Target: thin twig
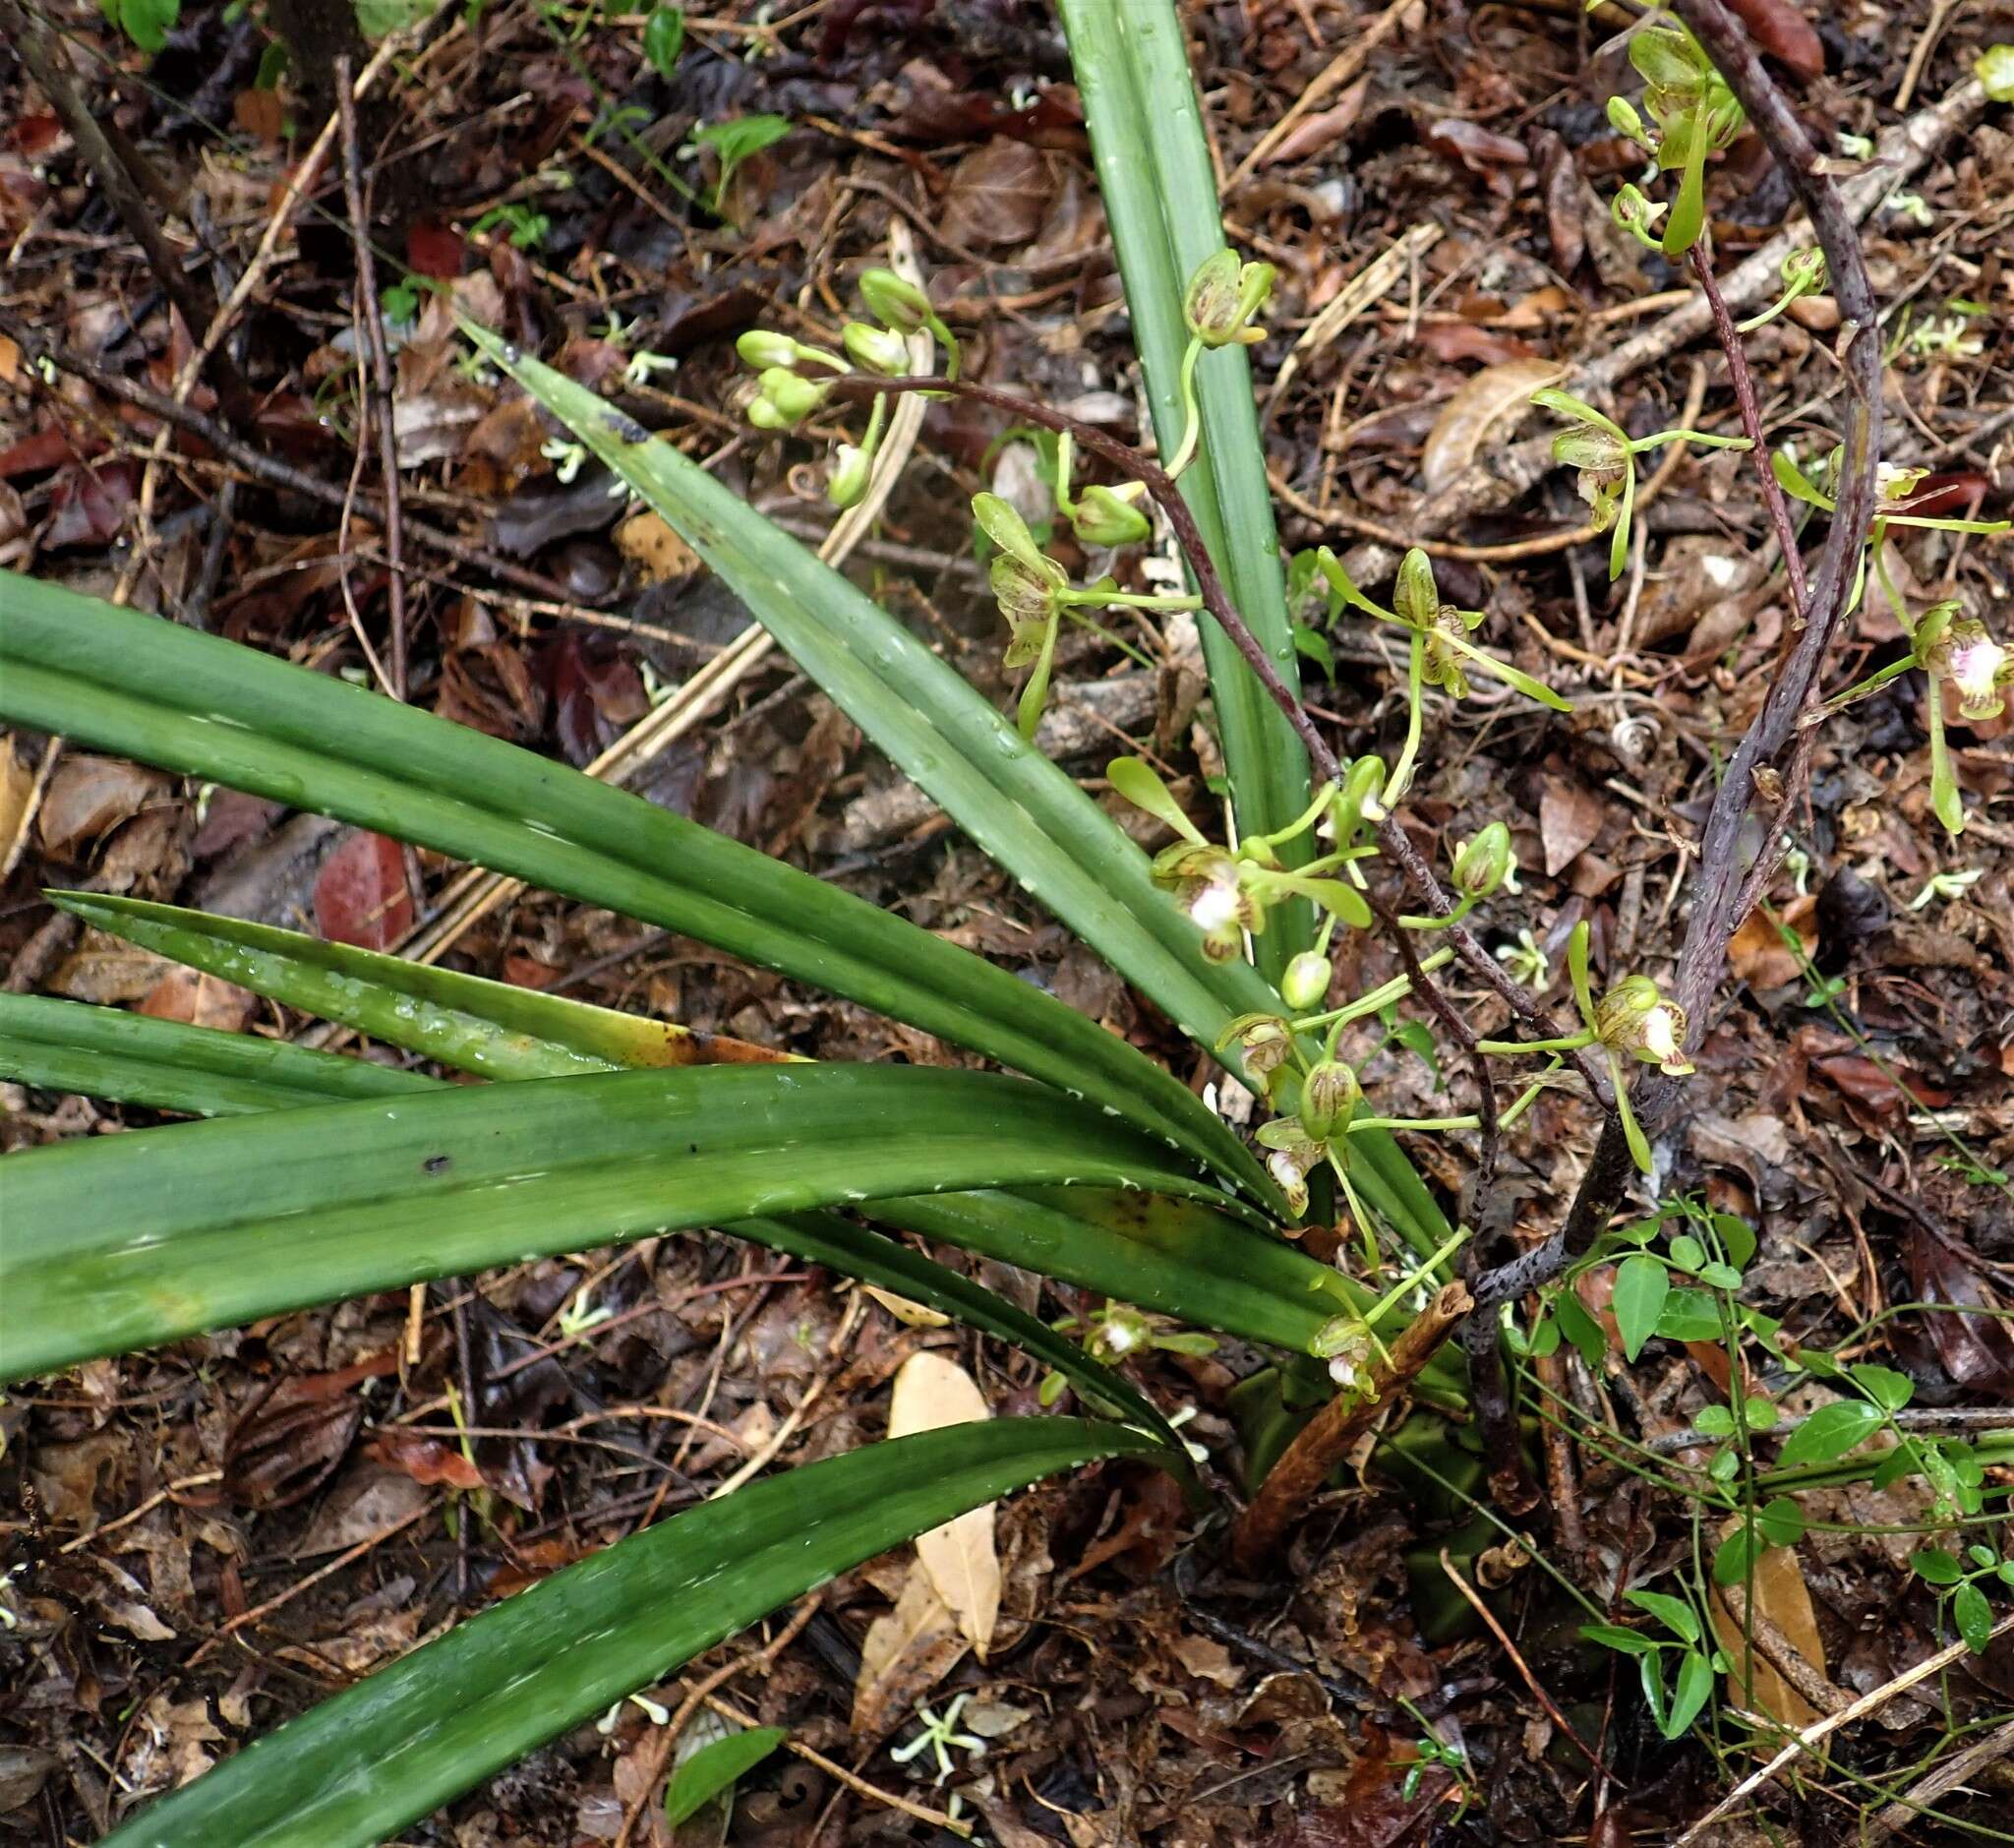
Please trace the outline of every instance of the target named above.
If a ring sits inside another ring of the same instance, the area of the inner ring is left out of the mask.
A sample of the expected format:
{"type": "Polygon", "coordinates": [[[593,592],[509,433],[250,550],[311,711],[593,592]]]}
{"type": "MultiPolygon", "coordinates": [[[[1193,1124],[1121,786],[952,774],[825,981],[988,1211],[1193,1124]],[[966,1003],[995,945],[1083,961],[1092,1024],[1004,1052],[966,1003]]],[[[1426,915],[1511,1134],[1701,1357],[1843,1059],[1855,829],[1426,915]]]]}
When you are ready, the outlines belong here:
{"type": "Polygon", "coordinates": [[[1809,605],[1809,589],[1787,500],[1771,466],[1754,383],[1741,336],[1719,285],[1704,236],[1690,250],[1690,264],[1704,293],[1727,363],[1743,429],[1749,442],[1763,500],[1777,537],[1793,598],[1795,623],[1803,625],[1809,605]]]}
{"type": "MultiPolygon", "coordinates": [[[[1897,1696],[1937,1675],[1969,1652],[1969,1645],[1961,1639],[1932,1654],[1899,1676],[1854,1700],[1850,1706],[1825,1716],[1798,1733],[1770,1761],[1744,1779],[1708,1812],[1676,1839],[1672,1848],[1687,1848],[1801,1755],[1842,1727],[1875,1711],[1897,1696]]],[[[1988,1643],[2014,1630],[2014,1612],[1997,1622],[1988,1638],[1988,1643]]]]}
{"type": "Polygon", "coordinates": [[[1443,1546],[1439,1555],[1444,1573],[1510,1658],[1521,1679],[1561,1732],[1604,1778],[1614,1780],[1615,1773],[1610,1765],[1591,1748],[1584,1743],[1546,1691],[1500,1621],[1452,1562],[1448,1548],[1443,1546]]]}
{"type": "Polygon", "coordinates": [[[401,491],[395,440],[393,378],[376,283],[375,261],[361,176],[356,106],[348,56],[335,60],[335,83],[343,157],[345,198],[351,224],[357,274],[357,314],[366,334],[372,361],[373,386],[369,393],[375,410],[385,515],[385,547],[388,560],[388,690],[394,699],[405,700],[408,683],[401,491]]]}

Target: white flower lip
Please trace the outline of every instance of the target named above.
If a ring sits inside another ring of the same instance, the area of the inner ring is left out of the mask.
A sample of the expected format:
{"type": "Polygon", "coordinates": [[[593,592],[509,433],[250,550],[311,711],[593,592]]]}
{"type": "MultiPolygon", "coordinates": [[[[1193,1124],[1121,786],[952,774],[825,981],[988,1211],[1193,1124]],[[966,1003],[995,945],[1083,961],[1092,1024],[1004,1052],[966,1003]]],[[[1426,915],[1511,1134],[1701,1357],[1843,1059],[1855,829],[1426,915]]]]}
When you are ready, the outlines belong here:
{"type": "Polygon", "coordinates": [[[2008,656],[2008,651],[1988,636],[1982,635],[1952,649],[1949,658],[1950,677],[1962,695],[1972,699],[1988,699],[1995,691],[2000,671],[2008,656]]]}
{"type": "Polygon", "coordinates": [[[1643,1018],[1642,1029],[1646,1048],[1655,1054],[1661,1064],[1674,1059],[1678,1049],[1674,1015],[1670,1006],[1661,1004],[1649,1010],[1643,1018]]]}
{"type": "Polygon", "coordinates": [[[1238,914],[1238,891],[1235,885],[1227,882],[1212,880],[1205,883],[1190,902],[1189,910],[1192,921],[1205,931],[1214,931],[1227,927],[1235,922],[1238,914]]]}

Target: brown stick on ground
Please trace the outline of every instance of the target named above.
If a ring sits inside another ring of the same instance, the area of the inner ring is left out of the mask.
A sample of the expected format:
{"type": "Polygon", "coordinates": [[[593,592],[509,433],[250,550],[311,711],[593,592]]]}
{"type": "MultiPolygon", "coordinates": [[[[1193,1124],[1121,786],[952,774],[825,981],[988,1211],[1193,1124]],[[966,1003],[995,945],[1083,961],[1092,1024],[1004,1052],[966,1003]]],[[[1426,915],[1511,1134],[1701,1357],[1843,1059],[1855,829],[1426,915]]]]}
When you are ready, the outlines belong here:
{"type": "MultiPolygon", "coordinates": [[[[130,236],[138,243],[161,288],[182,318],[191,339],[199,337],[213,308],[160,232],[158,209],[149,206],[132,167],[95,113],[88,106],[57,56],[53,34],[44,21],[13,0],[0,0],[0,23],[36,86],[44,92],[130,236]]],[[[258,410],[251,390],[227,354],[211,354],[212,377],[228,417],[240,425],[249,424],[258,410]]]]}
{"type": "Polygon", "coordinates": [[[1254,1570],[1275,1549],[1285,1529],[1363,1432],[1420,1371],[1466,1313],[1472,1303],[1466,1286],[1457,1282],[1446,1285],[1393,1342],[1387,1361],[1374,1371],[1371,1395],[1363,1400],[1340,1395],[1323,1406],[1282,1455],[1236,1524],[1231,1544],[1233,1558],[1242,1570],[1254,1570]]]}
{"type": "Polygon", "coordinates": [[[369,219],[362,182],[357,118],[349,57],[337,58],[335,93],[340,122],[347,211],[351,222],[357,276],[357,314],[367,337],[372,364],[370,397],[374,407],[386,518],[385,538],[388,561],[388,678],[391,696],[403,702],[407,692],[407,642],[401,497],[395,438],[393,378],[379,299],[369,219]]]}

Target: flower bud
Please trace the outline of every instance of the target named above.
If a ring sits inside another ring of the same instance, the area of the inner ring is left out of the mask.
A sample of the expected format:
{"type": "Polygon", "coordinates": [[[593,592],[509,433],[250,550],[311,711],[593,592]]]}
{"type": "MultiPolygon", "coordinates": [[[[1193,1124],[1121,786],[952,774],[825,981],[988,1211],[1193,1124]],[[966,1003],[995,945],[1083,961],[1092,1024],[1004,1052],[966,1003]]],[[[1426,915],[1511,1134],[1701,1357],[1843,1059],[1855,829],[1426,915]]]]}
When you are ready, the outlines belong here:
{"type": "Polygon", "coordinates": [[[788,428],[814,412],[827,396],[830,387],[813,383],[780,367],[770,367],[759,375],[762,397],[774,406],[788,428]]]}
{"type": "Polygon", "coordinates": [[[1304,1081],[1298,1114],[1303,1129],[1314,1141],[1327,1142],[1345,1128],[1363,1095],[1354,1068],[1336,1059],[1325,1059],[1314,1066],[1304,1081]]]}
{"type": "Polygon", "coordinates": [[[1647,150],[1653,150],[1654,147],[1638,112],[1629,100],[1620,96],[1612,96],[1607,103],[1607,120],[1615,131],[1647,150]]]}
{"type": "Polygon", "coordinates": [[[756,428],[767,431],[784,431],[793,427],[793,420],[785,417],[767,397],[757,396],[749,401],[745,410],[747,421],[756,428]]]}
{"type": "Polygon", "coordinates": [[[1281,978],[1280,992],[1287,1005],[1297,1011],[1311,1010],[1320,1006],[1327,996],[1333,974],[1330,958],[1308,949],[1292,958],[1281,978]]]}
{"type": "Polygon", "coordinates": [[[1113,547],[1141,543],[1151,535],[1150,522],[1137,506],[1105,486],[1093,486],[1082,491],[1070,521],[1076,537],[1087,546],[1113,547]]]}
{"type": "Polygon", "coordinates": [[[888,327],[905,334],[916,332],[927,326],[934,316],[928,297],[921,289],[887,268],[877,268],[862,271],[858,284],[860,296],[872,313],[888,327]]]}
{"type": "Polygon", "coordinates": [[[1211,349],[1233,343],[1253,343],[1264,337],[1262,329],[1248,325],[1270,296],[1276,271],[1269,263],[1240,263],[1234,251],[1222,247],[1192,274],[1184,299],[1184,317],[1192,334],[1211,349]]]}
{"type": "Polygon", "coordinates": [[[1827,264],[1824,252],[1812,246],[1793,252],[1784,259],[1780,273],[1786,286],[1806,290],[1822,287],[1826,281],[1827,264]]]}
{"type": "Polygon", "coordinates": [[[830,504],[839,508],[851,507],[859,502],[864,493],[871,473],[872,455],[860,447],[848,443],[841,443],[836,447],[826,493],[830,504]]]}
{"type": "Polygon", "coordinates": [[[1335,846],[1347,849],[1364,823],[1382,820],[1385,812],[1379,803],[1389,775],[1385,762],[1379,756],[1367,755],[1353,761],[1345,772],[1340,789],[1332,805],[1331,818],[1335,846]]]}
{"type": "Polygon", "coordinates": [[[842,329],[842,342],[848,354],[863,369],[883,376],[896,377],[908,372],[911,365],[907,342],[903,334],[890,328],[872,327],[864,323],[848,322],[842,329]]]}
{"type": "Polygon", "coordinates": [[[1414,547],[1405,554],[1398,570],[1392,594],[1392,610],[1399,620],[1415,629],[1426,630],[1434,625],[1440,608],[1441,600],[1431,561],[1423,550],[1414,547]]]}
{"type": "Polygon", "coordinates": [[[768,329],[754,328],[743,332],[736,341],[736,352],[744,363],[759,370],[773,368],[792,370],[801,359],[801,344],[790,336],[768,329]]]}
{"type": "Polygon", "coordinates": [[[1498,821],[1486,825],[1475,838],[1459,848],[1453,864],[1452,876],[1455,887],[1464,897],[1480,900],[1495,892],[1515,868],[1515,855],[1510,831],[1505,823],[1498,821]]]}
{"type": "Polygon", "coordinates": [[[1596,1027],[1601,1043],[1613,1050],[1657,1065],[1669,1075],[1683,1076],[1694,1070],[1683,1051],[1688,1022],[1683,1008],[1663,994],[1653,980],[1637,973],[1621,979],[1605,993],[1596,1007],[1596,1027]]]}

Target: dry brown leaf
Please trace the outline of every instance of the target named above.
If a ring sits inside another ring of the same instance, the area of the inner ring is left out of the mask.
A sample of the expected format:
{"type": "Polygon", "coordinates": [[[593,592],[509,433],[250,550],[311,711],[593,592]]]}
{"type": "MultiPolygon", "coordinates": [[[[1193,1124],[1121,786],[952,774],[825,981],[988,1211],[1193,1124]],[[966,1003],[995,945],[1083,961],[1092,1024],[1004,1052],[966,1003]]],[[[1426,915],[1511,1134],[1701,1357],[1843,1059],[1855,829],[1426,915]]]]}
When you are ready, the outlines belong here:
{"type": "Polygon", "coordinates": [[[40,838],[45,851],[65,860],[77,859],[85,848],[166,791],[165,778],[121,760],[86,754],[66,756],[51,779],[39,814],[40,838]]]}
{"type": "Polygon", "coordinates": [[[1604,817],[1603,805],[1585,786],[1570,777],[1546,776],[1540,805],[1540,830],[1546,874],[1556,876],[1598,838],[1604,817]]]}
{"type": "Polygon", "coordinates": [[[150,1017],[229,1033],[240,1033],[249,1025],[259,1007],[258,997],[252,992],[213,975],[180,966],[171,966],[141,1001],[138,1011],[150,1017]]]}
{"type": "Polygon", "coordinates": [[[635,565],[645,581],[653,584],[685,577],[699,569],[700,562],[697,556],[656,511],[643,509],[622,522],[612,535],[619,550],[635,565]]]}
{"type": "Polygon", "coordinates": [[[997,136],[962,158],[952,171],[939,221],[943,234],[954,242],[980,249],[1027,243],[1035,239],[1053,189],[1039,152],[1028,144],[997,136]]]}
{"type": "MultiPolygon", "coordinates": [[[[1729,942],[1729,962],[1737,977],[1758,990],[1771,990],[1796,982],[1801,974],[1800,960],[1785,942],[1773,920],[1759,907],[1748,915],[1729,942]]],[[[1780,914],[1784,923],[1796,932],[1807,958],[1814,954],[1818,941],[1815,895],[1795,896],[1780,914]]]]}
{"type": "MultiPolygon", "coordinates": [[[[998,1617],[1002,1580],[995,1544],[995,1505],[988,1503],[919,1536],[916,1544],[919,1562],[982,1661],[998,1617]]],[[[989,1418],[989,1408],[976,1382],[963,1368],[939,1354],[925,1350],[913,1355],[896,1374],[892,1391],[888,1435],[893,1438],[989,1418]]]]}
{"type": "MultiPolygon", "coordinates": [[[[1758,1615],[1769,1619],[1821,1676],[1827,1673],[1824,1647],[1796,1549],[1771,1547],[1761,1550],[1754,1565],[1753,1607],[1758,1615]]],[[[1788,1727],[1801,1729],[1823,1717],[1756,1651],[1753,1660],[1753,1706],[1788,1727]]],[[[1728,1699],[1738,1705],[1747,1705],[1744,1692],[1745,1633],[1717,1588],[1709,1606],[1714,1630],[1732,1664],[1727,1679],[1728,1699]]]]}
{"type": "Polygon", "coordinates": [[[890,1731],[929,1694],[965,1654],[969,1645],[956,1618],[919,1563],[913,1564],[894,1609],[874,1619],[862,1640],[851,1718],[852,1733],[859,1739],[878,1739],[890,1731]]]}
{"type": "Polygon", "coordinates": [[[1422,449],[1421,474],[1427,493],[1437,493],[1458,478],[1473,462],[1484,440],[1493,428],[1514,414],[1528,401],[1531,392],[1562,376],[1564,369],[1554,362],[1538,358],[1510,359],[1488,367],[1467,380],[1444,405],[1422,449]]]}

